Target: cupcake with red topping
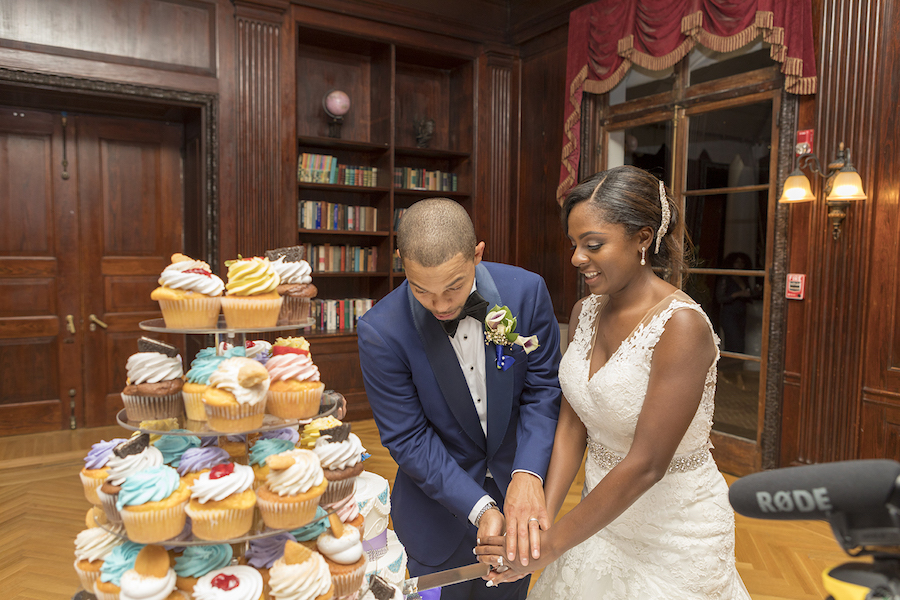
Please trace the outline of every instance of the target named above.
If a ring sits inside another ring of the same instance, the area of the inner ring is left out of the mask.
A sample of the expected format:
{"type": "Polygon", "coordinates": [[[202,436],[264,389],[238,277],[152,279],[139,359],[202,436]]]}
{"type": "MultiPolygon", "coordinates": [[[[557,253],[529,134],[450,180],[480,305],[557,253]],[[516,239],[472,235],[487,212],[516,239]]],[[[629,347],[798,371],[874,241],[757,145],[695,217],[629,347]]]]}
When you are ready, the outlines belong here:
{"type": "Polygon", "coordinates": [[[106,479],[110,470],[107,467],[109,459],[114,456],[113,449],[128,440],[121,438],[116,438],[107,442],[102,440],[94,444],[84,460],[86,464],[79,474],[82,482],[86,499],[95,506],[101,504],[97,491],[106,479]]]}
{"type": "Polygon", "coordinates": [[[226,285],[226,294],[222,299],[222,308],[228,328],[253,329],[275,327],[283,300],[276,291],[279,284],[279,276],[272,268],[269,259],[254,257],[246,259],[241,258],[225,262],[228,267],[228,281],[226,285]]]}
{"type": "Polygon", "coordinates": [[[185,451],[177,468],[177,471],[186,485],[190,486],[198,478],[204,473],[208,473],[214,466],[229,462],[230,458],[226,451],[216,446],[207,446],[209,447],[192,448],[185,451]]]}
{"type": "Polygon", "coordinates": [[[313,518],[319,499],[327,487],[327,483],[317,456],[312,451],[296,449],[267,457],[266,461],[270,471],[264,484],[257,489],[257,503],[262,517],[267,526],[274,529],[294,529],[306,524],[313,518]]]}
{"type": "Polygon", "coordinates": [[[278,338],[272,349],[273,354],[266,364],[271,380],[268,395],[269,410],[272,414],[285,419],[307,419],[317,415],[325,385],[321,382],[318,368],[312,361],[307,340],[301,337],[293,338],[278,338]]]}
{"type": "Polygon", "coordinates": [[[158,301],[167,328],[178,329],[193,329],[216,328],[224,285],[220,278],[211,272],[209,265],[202,261],[194,260],[183,254],[177,253],[171,256],[172,263],[164,269],[158,281],[160,286],[151,293],[151,299],[158,301]]]}
{"type": "Polygon", "coordinates": [[[212,571],[201,577],[194,587],[194,599],[199,600],[261,600],[264,596],[262,577],[258,571],[252,567],[241,565],[234,565],[212,571]]]}
{"type": "Polygon", "coordinates": [[[192,522],[192,530],[195,537],[206,540],[224,540],[239,537],[247,533],[252,525],[256,495],[253,490],[254,473],[250,467],[232,463],[225,463],[214,466],[208,473],[201,474],[190,487],[190,501],[185,509],[192,522]]]}

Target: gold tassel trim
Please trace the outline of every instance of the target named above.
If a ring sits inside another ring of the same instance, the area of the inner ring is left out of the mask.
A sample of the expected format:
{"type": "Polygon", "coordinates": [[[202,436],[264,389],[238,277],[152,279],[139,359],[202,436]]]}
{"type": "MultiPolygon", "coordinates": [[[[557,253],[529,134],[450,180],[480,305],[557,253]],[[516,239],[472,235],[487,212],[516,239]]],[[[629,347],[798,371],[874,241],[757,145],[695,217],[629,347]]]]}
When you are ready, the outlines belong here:
{"type": "Polygon", "coordinates": [[[565,132],[568,140],[562,150],[562,163],[568,173],[560,183],[557,189],[557,202],[561,205],[567,192],[575,182],[577,178],[578,161],[576,156],[573,163],[573,155],[576,147],[574,130],[581,120],[581,104],[576,98],[578,91],[584,84],[588,74],[588,65],[584,65],[570,84],[569,93],[569,101],[573,109],[565,124],[565,132]]]}

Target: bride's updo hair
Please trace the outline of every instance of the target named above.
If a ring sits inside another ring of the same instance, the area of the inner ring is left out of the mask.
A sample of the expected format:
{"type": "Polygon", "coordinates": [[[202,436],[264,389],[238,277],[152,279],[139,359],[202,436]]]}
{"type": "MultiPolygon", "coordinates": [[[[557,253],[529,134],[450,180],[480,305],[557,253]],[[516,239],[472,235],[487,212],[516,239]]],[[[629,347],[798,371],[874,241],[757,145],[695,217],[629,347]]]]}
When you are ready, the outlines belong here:
{"type": "Polygon", "coordinates": [[[646,256],[652,267],[665,269],[664,278],[670,278],[674,274],[686,274],[687,260],[677,241],[683,234],[683,224],[677,208],[666,189],[664,198],[669,210],[669,222],[659,244],[659,253],[656,252],[656,237],[664,217],[660,192],[660,180],[648,172],[636,167],[625,165],[597,173],[571,189],[564,200],[561,211],[563,229],[568,235],[568,217],[575,206],[583,202],[589,203],[599,217],[608,223],[624,225],[627,236],[632,236],[646,226],[654,232],[653,240],[647,249],[646,256]]]}

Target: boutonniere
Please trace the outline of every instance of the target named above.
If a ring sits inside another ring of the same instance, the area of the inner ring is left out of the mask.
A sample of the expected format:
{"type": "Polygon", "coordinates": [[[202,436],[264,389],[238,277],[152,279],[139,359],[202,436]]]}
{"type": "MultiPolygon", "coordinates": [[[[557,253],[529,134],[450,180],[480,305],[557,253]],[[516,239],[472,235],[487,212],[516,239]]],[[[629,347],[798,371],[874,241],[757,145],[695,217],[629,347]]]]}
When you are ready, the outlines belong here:
{"type": "Polygon", "coordinates": [[[503,346],[511,346],[515,344],[521,346],[527,355],[539,347],[538,336],[523,336],[515,332],[517,321],[508,307],[495,305],[488,313],[485,319],[485,344],[495,343],[497,368],[506,371],[515,361],[514,357],[505,355],[502,350],[503,346]]]}

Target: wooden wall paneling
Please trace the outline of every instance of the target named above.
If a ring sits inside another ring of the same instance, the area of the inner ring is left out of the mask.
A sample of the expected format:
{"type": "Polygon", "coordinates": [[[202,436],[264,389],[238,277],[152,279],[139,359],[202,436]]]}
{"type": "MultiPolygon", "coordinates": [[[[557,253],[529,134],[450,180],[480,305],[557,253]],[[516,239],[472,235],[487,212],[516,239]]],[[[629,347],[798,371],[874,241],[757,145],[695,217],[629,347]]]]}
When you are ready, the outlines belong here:
{"type": "Polygon", "coordinates": [[[344,395],[347,400],[348,413],[346,420],[357,420],[371,418],[372,414],[366,398],[359,358],[356,335],[335,335],[310,337],[310,351],[320,371],[321,379],[325,384],[327,389],[333,389],[344,395]]]}
{"type": "MultiPolygon", "coordinates": [[[[818,259],[811,262],[808,277],[809,295],[805,309],[804,362],[802,373],[801,415],[797,437],[797,456],[781,456],[781,462],[823,462],[855,458],[857,451],[863,333],[865,306],[865,268],[870,240],[870,204],[850,207],[840,240],[832,240],[830,226],[826,219],[820,181],[816,180],[814,190],[818,198],[812,210],[807,235],[791,237],[791,254],[796,246],[806,246],[806,252],[818,259]]],[[[819,93],[816,99],[815,151],[823,163],[830,161],[841,140],[853,150],[853,163],[859,168],[867,192],[873,194],[878,129],[875,125],[872,98],[878,95],[876,65],[882,60],[879,24],[882,10],[879,3],[866,0],[825,0],[813,13],[821,30],[818,52],[819,93]]]]}
{"type": "Polygon", "coordinates": [[[287,0],[243,1],[235,2],[236,20],[236,33],[235,55],[237,74],[235,94],[237,123],[236,139],[236,197],[235,234],[237,253],[246,256],[261,255],[268,249],[279,247],[285,242],[284,220],[289,213],[295,217],[296,207],[288,213],[286,206],[292,207],[285,198],[284,158],[284,136],[294,135],[281,128],[284,108],[282,92],[284,51],[283,42],[288,4],[287,0]]]}
{"type": "Polygon", "coordinates": [[[890,394],[874,391],[869,391],[863,394],[860,421],[860,436],[859,459],[887,458],[900,461],[900,394],[890,394]]]}
{"type": "Polygon", "coordinates": [[[544,277],[552,299],[557,318],[562,322],[567,322],[574,304],[578,298],[577,271],[571,266],[569,244],[560,225],[559,210],[556,198],[562,148],[562,126],[564,118],[566,49],[568,27],[564,26],[534,40],[522,48],[520,96],[521,100],[518,158],[515,236],[518,240],[515,263],[544,277]]]}
{"type": "Polygon", "coordinates": [[[477,185],[479,199],[473,218],[478,238],[486,241],[485,258],[491,261],[505,263],[514,263],[516,255],[514,235],[516,217],[514,192],[517,158],[514,151],[518,146],[519,101],[518,97],[520,62],[516,55],[489,50],[478,59],[478,111],[477,116],[478,146],[477,185]]]}

